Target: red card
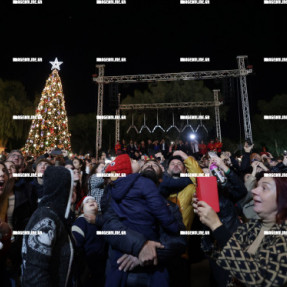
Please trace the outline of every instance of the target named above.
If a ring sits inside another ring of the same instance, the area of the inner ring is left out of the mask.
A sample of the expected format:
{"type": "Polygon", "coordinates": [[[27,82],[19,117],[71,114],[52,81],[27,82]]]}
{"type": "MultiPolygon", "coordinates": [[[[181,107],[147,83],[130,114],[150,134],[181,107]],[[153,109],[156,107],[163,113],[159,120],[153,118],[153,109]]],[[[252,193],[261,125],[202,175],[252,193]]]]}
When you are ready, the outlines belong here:
{"type": "Polygon", "coordinates": [[[197,180],[197,197],[199,201],[203,201],[205,202],[213,208],[215,212],[219,212],[220,211],[218,194],[217,181],[215,176],[212,176],[208,177],[198,177],[197,180]]]}

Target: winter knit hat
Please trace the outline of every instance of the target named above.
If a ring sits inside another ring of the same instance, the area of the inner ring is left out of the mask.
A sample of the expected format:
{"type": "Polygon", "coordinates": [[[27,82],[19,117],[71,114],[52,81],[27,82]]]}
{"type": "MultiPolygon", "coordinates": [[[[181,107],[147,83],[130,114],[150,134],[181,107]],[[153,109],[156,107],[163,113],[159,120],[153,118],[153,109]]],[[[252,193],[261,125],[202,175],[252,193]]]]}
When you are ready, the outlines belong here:
{"type": "Polygon", "coordinates": [[[92,196],[86,196],[82,197],[80,201],[76,204],[75,210],[80,210],[87,201],[89,199],[94,199],[94,200],[96,199],[92,196]]]}
{"type": "Polygon", "coordinates": [[[118,173],[124,173],[127,175],[132,173],[131,160],[128,154],[123,154],[118,156],[107,166],[107,167],[105,171],[107,173],[113,173],[111,172],[118,173]]]}
{"type": "Polygon", "coordinates": [[[96,200],[95,199],[93,196],[85,196],[83,199],[82,203],[83,205],[90,199],[96,200]]]}

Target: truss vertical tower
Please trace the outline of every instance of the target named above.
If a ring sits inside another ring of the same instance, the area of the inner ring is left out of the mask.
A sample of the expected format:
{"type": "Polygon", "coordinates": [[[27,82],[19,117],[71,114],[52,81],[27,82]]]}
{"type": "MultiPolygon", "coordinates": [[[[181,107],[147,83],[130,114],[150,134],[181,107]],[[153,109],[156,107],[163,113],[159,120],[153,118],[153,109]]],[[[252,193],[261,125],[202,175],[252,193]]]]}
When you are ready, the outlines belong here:
{"type": "MultiPolygon", "coordinates": [[[[105,65],[99,65],[95,66],[97,67],[99,71],[98,80],[98,92],[97,111],[97,116],[103,116],[103,105],[104,85],[104,69],[105,65]]],[[[97,118],[96,138],[96,157],[98,160],[98,154],[99,150],[102,146],[102,119],[97,118]]]]}
{"type": "Polygon", "coordinates": [[[214,96],[215,113],[216,127],[216,134],[220,141],[220,142],[222,141],[221,132],[220,120],[219,105],[218,94],[220,90],[213,90],[214,96]]]}
{"type": "Polygon", "coordinates": [[[248,74],[248,70],[246,70],[245,65],[245,60],[248,56],[237,56],[238,66],[240,74],[239,78],[240,80],[241,101],[242,103],[243,117],[244,125],[245,139],[250,138],[251,142],[253,142],[251,125],[250,116],[249,102],[248,97],[247,84],[246,75],[248,74]]]}

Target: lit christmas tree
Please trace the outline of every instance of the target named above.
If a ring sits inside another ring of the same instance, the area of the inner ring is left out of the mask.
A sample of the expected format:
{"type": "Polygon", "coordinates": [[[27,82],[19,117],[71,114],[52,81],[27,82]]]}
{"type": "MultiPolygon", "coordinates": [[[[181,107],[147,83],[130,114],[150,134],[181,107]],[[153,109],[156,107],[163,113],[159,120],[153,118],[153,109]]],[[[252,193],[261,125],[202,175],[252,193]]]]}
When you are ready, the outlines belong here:
{"type": "Polygon", "coordinates": [[[54,62],[50,62],[52,65],[52,72],[46,82],[46,84],[41,96],[40,102],[37,108],[35,119],[33,119],[29,134],[24,148],[24,152],[34,155],[42,154],[48,151],[49,149],[59,147],[57,148],[68,150],[66,151],[71,151],[70,138],[70,134],[68,130],[68,121],[65,107],[65,103],[61,81],[57,69],[60,70],[60,65],[63,62],[58,62],[57,57],[54,62]]]}

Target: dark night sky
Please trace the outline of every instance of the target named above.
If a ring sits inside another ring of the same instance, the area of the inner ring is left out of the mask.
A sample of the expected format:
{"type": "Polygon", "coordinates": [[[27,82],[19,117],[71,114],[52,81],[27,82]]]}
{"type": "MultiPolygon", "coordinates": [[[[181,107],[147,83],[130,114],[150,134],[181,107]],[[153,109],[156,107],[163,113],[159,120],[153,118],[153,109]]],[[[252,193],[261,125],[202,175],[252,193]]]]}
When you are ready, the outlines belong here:
{"type": "Polygon", "coordinates": [[[263,57],[286,57],[287,5],[263,5],[263,0],[211,1],[211,5],[179,5],[179,0],[152,1],[138,0],[127,0],[127,5],[96,5],[96,0],[82,1],[61,1],[43,0],[43,5],[12,5],[12,0],[2,5],[0,18],[1,30],[0,78],[23,81],[31,99],[36,91],[41,92],[49,75],[52,66],[48,63],[57,57],[63,63],[60,73],[63,84],[67,110],[69,115],[96,111],[96,98],[97,86],[92,81],[92,74],[96,73],[96,57],[127,57],[127,63],[110,63],[106,65],[106,75],[132,74],[227,69],[237,69],[236,55],[248,55],[250,64],[254,65],[255,75],[248,78],[248,85],[251,109],[255,108],[256,101],[261,98],[268,99],[279,93],[287,93],[286,79],[287,63],[263,63],[263,57]],[[211,63],[192,64],[180,63],[178,57],[197,57],[200,56],[211,57],[211,63]],[[12,57],[43,57],[43,63],[12,63],[12,57]]]}

